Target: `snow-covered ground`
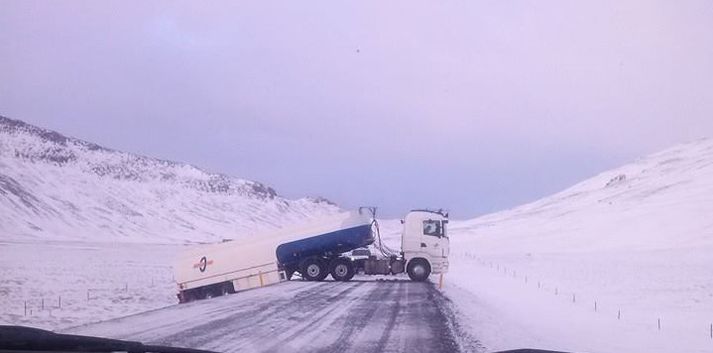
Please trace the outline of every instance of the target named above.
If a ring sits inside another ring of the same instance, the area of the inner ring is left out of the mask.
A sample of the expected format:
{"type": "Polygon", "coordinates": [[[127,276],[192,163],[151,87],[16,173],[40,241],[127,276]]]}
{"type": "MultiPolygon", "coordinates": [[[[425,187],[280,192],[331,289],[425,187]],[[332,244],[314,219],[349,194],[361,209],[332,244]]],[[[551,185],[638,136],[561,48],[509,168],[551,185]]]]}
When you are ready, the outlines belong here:
{"type": "Polygon", "coordinates": [[[713,161],[713,141],[702,140],[668,149],[617,169],[606,172],[555,195],[521,207],[463,222],[453,222],[451,229],[451,271],[448,276],[446,292],[468,316],[471,329],[487,348],[494,350],[527,346],[532,347],[591,352],[713,352],[713,275],[713,161]]]}
{"type": "Polygon", "coordinates": [[[173,272],[170,266],[180,245],[125,244],[115,243],[59,242],[32,243],[0,242],[0,317],[0,324],[26,325],[50,329],[60,329],[85,323],[119,317],[162,307],[176,303],[176,285],[173,279],[173,272]]]}

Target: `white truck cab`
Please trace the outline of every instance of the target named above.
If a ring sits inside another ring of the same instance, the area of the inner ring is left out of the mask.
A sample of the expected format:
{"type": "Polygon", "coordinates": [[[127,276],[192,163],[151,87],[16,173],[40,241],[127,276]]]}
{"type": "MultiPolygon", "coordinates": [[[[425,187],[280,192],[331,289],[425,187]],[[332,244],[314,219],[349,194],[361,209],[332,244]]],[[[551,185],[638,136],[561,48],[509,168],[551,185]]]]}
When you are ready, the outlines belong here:
{"type": "Polygon", "coordinates": [[[438,274],[448,272],[449,239],[447,231],[448,215],[444,211],[414,210],[409,212],[403,221],[402,246],[403,257],[406,262],[406,271],[411,279],[415,281],[424,281],[431,273],[438,274]]]}

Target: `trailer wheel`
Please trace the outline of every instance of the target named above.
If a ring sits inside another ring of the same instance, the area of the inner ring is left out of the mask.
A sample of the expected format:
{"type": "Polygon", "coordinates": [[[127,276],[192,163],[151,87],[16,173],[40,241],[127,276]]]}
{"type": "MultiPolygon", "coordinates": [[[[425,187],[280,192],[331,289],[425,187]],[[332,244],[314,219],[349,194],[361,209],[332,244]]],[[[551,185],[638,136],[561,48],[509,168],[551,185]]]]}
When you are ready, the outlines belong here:
{"type": "Polygon", "coordinates": [[[222,285],[221,290],[221,296],[225,296],[226,295],[231,294],[232,285],[230,282],[226,282],[222,285]]]}
{"type": "Polygon", "coordinates": [[[413,281],[420,282],[424,281],[429,277],[431,270],[429,263],[424,259],[420,258],[416,258],[408,262],[407,271],[409,278],[413,281]]]}
{"type": "Polygon", "coordinates": [[[303,278],[309,281],[321,281],[325,279],[328,274],[327,267],[324,262],[317,258],[308,258],[302,262],[301,267],[301,271],[303,278]]]}
{"type": "Polygon", "coordinates": [[[337,281],[349,281],[354,277],[355,273],[355,268],[353,263],[350,259],[344,258],[338,258],[333,261],[331,265],[331,270],[330,272],[333,279],[337,281]]]}

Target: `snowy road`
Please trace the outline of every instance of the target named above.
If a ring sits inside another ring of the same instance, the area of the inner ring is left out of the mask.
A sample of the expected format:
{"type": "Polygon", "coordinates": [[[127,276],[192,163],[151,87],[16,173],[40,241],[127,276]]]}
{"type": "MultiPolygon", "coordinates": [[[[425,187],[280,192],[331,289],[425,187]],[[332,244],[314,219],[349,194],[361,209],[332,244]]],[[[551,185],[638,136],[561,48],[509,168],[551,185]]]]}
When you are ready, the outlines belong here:
{"type": "Polygon", "coordinates": [[[142,341],[150,343],[208,349],[223,352],[302,352],[306,350],[313,352],[455,352],[461,350],[463,339],[456,336],[457,326],[448,302],[431,283],[416,283],[405,280],[393,281],[374,281],[370,279],[347,282],[309,282],[295,281],[218,298],[180,305],[73,329],[68,332],[142,341]]]}

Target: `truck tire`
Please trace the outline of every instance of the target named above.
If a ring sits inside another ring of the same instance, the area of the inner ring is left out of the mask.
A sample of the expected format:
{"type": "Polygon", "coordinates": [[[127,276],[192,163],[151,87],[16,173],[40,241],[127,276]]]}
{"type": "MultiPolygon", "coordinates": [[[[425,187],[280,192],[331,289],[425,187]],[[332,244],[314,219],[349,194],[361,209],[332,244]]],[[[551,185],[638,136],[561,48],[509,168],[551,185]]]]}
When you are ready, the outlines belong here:
{"type": "Polygon", "coordinates": [[[300,271],[304,279],[311,281],[321,281],[325,279],[328,274],[328,270],[327,266],[324,261],[320,259],[312,257],[304,260],[300,266],[301,270],[300,271]]]}
{"type": "Polygon", "coordinates": [[[407,271],[408,275],[411,280],[417,282],[423,282],[429,277],[431,270],[430,264],[425,259],[417,258],[412,260],[408,262],[407,271]]]}
{"type": "Polygon", "coordinates": [[[351,280],[354,276],[356,271],[354,264],[350,259],[344,258],[338,258],[331,262],[331,267],[330,271],[332,278],[336,281],[347,281],[351,280]]]}

